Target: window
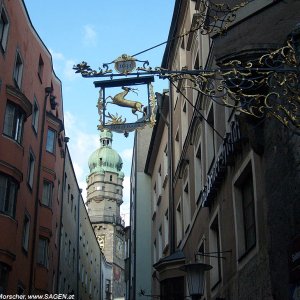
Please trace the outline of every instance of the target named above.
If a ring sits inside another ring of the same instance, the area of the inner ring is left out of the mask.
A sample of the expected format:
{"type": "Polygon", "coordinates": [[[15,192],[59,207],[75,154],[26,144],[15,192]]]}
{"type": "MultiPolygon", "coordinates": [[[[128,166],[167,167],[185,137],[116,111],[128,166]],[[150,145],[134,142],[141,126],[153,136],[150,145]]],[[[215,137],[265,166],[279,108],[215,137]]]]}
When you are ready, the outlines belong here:
{"type": "Polygon", "coordinates": [[[184,231],[185,233],[188,229],[190,224],[191,218],[191,209],[189,193],[189,186],[188,182],[186,182],[183,193],[183,213],[184,231]]]}
{"type": "Polygon", "coordinates": [[[32,126],[35,132],[36,134],[38,130],[39,113],[39,109],[36,98],[34,100],[32,114],[32,126]]]}
{"type": "Polygon", "coordinates": [[[186,138],[188,130],[189,124],[188,118],[187,103],[186,99],[182,99],[182,110],[181,117],[182,139],[182,147],[184,146],[184,142],[186,138]]]}
{"type": "Polygon", "coordinates": [[[254,206],[253,187],[252,176],[248,176],[248,177],[245,181],[241,187],[241,191],[242,199],[244,231],[245,249],[246,252],[254,246],[256,242],[255,220],[254,206]]]}
{"type": "Polygon", "coordinates": [[[19,89],[21,86],[22,77],[23,69],[23,64],[21,56],[19,52],[20,51],[17,51],[16,56],[15,66],[14,69],[13,76],[15,83],[19,89]]]}
{"type": "Polygon", "coordinates": [[[179,139],[179,130],[178,128],[175,136],[174,149],[174,157],[175,167],[176,167],[179,161],[180,155],[179,139]]]}
{"type": "Polygon", "coordinates": [[[23,249],[27,252],[28,251],[29,241],[30,225],[30,219],[28,215],[26,214],[25,213],[23,224],[23,228],[22,245],[23,249]]]}
{"type": "Polygon", "coordinates": [[[195,199],[197,203],[201,191],[202,185],[202,165],[201,161],[202,157],[201,152],[201,125],[198,125],[198,126],[195,132],[194,149],[194,171],[195,177],[194,175],[195,183],[195,199]]]}
{"type": "Polygon", "coordinates": [[[168,177],[168,146],[166,145],[164,150],[163,161],[163,176],[164,174],[163,183],[163,188],[167,187],[166,186],[167,181],[168,177]]]}
{"type": "Polygon", "coordinates": [[[161,248],[163,248],[162,241],[162,226],[159,227],[158,236],[158,259],[162,258],[163,249],[161,248]]]}
{"type": "Polygon", "coordinates": [[[1,15],[0,18],[0,43],[1,49],[4,53],[6,48],[7,43],[8,35],[9,24],[7,15],[5,10],[4,7],[0,8],[1,15]]]}
{"type": "Polygon", "coordinates": [[[111,281],[108,279],[106,279],[105,282],[105,291],[106,293],[110,293],[111,287],[111,281]]]}
{"type": "Polygon", "coordinates": [[[157,182],[156,180],[157,184],[156,188],[157,200],[157,204],[158,206],[161,200],[162,185],[161,170],[161,165],[160,165],[158,170],[157,177],[157,182]]]}
{"type": "Polygon", "coordinates": [[[49,128],[48,127],[47,138],[46,151],[51,152],[49,153],[54,153],[55,151],[55,144],[56,132],[53,130],[49,128]]]}
{"type": "Polygon", "coordinates": [[[254,196],[253,183],[253,179],[251,167],[251,163],[249,163],[244,170],[238,179],[235,183],[235,198],[236,220],[236,225],[238,245],[238,253],[239,259],[243,258],[256,244],[256,230],[255,207],[254,196]]]}
{"type": "Polygon", "coordinates": [[[168,245],[169,241],[169,220],[168,209],[165,213],[164,218],[164,247],[166,247],[168,245]]]}
{"type": "Polygon", "coordinates": [[[67,179],[67,175],[65,172],[64,177],[64,191],[66,188],[67,179]]]}
{"type": "Polygon", "coordinates": [[[43,72],[44,67],[44,63],[42,58],[40,54],[39,60],[38,71],[38,75],[41,82],[42,82],[43,72]]]}
{"type": "Polygon", "coordinates": [[[216,257],[210,257],[210,264],[212,268],[210,272],[210,277],[211,289],[215,289],[214,288],[221,280],[221,263],[220,250],[221,252],[220,245],[220,238],[219,223],[218,216],[217,214],[210,226],[209,237],[209,252],[212,253],[216,253],[216,257]]]}
{"type": "Polygon", "coordinates": [[[155,183],[153,188],[152,201],[152,213],[154,214],[156,211],[157,199],[157,195],[156,191],[157,191],[156,187],[156,183],[155,183]]]}
{"type": "Polygon", "coordinates": [[[73,194],[71,194],[71,213],[73,210],[73,198],[74,200],[73,194]]]}
{"type": "Polygon", "coordinates": [[[44,238],[39,238],[38,251],[38,264],[39,264],[45,267],[48,267],[48,240],[44,238]]]}
{"type": "Polygon", "coordinates": [[[17,194],[18,185],[15,180],[14,180],[9,176],[0,173],[0,212],[8,215],[14,218],[15,216],[15,210],[17,194]]]}
{"type": "Polygon", "coordinates": [[[177,247],[181,241],[182,237],[182,216],[181,201],[179,201],[179,203],[176,209],[176,231],[177,243],[177,247]]]}
{"type": "Polygon", "coordinates": [[[0,263],[0,295],[4,295],[8,294],[6,293],[8,281],[8,277],[10,269],[9,268],[7,265],[1,262],[0,263]]]}
{"type": "Polygon", "coordinates": [[[215,124],[214,119],[213,106],[211,106],[210,111],[208,115],[207,121],[205,125],[206,127],[206,154],[207,162],[206,160],[207,171],[208,173],[213,161],[215,156],[215,152],[214,133],[214,126],[215,124]]]}
{"type": "Polygon", "coordinates": [[[153,264],[157,262],[157,254],[156,243],[156,239],[153,244],[153,264]]]}
{"type": "Polygon", "coordinates": [[[28,176],[27,181],[30,188],[32,189],[33,185],[34,177],[35,158],[32,152],[30,151],[29,155],[28,172],[28,176]]]}
{"type": "Polygon", "coordinates": [[[22,109],[18,106],[13,103],[8,101],[6,107],[4,123],[4,128],[3,133],[8,136],[10,137],[19,143],[21,143],[22,139],[23,127],[24,123],[25,115],[22,109]]]}
{"type": "Polygon", "coordinates": [[[43,184],[43,189],[42,204],[46,206],[51,207],[52,203],[53,185],[51,182],[45,180],[43,184]]]}

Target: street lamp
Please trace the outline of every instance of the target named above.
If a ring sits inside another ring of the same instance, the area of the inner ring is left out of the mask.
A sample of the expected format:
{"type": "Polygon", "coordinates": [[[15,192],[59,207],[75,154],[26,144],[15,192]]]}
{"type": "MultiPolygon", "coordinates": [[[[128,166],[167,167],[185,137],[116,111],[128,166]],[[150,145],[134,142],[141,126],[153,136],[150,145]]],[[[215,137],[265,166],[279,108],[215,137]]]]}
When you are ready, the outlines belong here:
{"type": "Polygon", "coordinates": [[[192,299],[192,300],[196,300],[201,298],[201,297],[204,293],[204,289],[205,271],[212,269],[211,265],[198,262],[193,263],[185,264],[182,268],[182,270],[186,272],[189,294],[192,299]]]}

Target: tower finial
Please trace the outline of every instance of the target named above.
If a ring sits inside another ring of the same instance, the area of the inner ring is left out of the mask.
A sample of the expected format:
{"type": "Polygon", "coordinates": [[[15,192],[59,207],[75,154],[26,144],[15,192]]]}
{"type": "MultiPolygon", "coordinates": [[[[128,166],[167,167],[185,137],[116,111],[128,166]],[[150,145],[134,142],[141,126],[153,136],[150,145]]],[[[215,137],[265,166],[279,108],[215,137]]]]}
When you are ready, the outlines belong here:
{"type": "Polygon", "coordinates": [[[112,138],[113,136],[111,131],[107,129],[105,129],[101,131],[100,136],[100,141],[101,147],[107,147],[111,148],[112,146],[112,138]]]}

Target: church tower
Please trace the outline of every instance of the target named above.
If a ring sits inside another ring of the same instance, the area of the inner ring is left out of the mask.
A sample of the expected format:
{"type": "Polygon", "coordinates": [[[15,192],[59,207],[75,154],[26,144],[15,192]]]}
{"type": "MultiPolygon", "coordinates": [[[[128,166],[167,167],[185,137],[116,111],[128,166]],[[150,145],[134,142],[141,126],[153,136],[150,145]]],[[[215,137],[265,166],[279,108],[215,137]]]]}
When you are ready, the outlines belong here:
{"type": "Polygon", "coordinates": [[[121,171],[122,167],[122,160],[120,156],[116,151],[112,149],[112,133],[107,130],[103,130],[100,134],[100,148],[93,152],[88,161],[90,172],[87,178],[87,206],[90,219],[100,246],[107,261],[112,264],[112,273],[111,288],[108,288],[112,294],[112,298],[123,298],[125,293],[124,264],[124,222],[120,216],[120,206],[123,202],[123,185],[124,173],[121,171]]]}

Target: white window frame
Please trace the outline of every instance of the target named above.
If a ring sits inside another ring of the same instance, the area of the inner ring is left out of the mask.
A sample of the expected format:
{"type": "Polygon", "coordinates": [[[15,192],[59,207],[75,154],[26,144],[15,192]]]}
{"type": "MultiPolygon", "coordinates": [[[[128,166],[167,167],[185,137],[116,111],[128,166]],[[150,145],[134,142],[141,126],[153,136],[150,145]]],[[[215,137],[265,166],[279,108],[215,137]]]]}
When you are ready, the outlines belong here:
{"type": "Polygon", "coordinates": [[[25,115],[23,111],[18,105],[13,102],[9,101],[7,101],[5,112],[5,114],[3,130],[4,135],[5,135],[11,138],[20,144],[21,144],[23,135],[23,131],[24,125],[25,115]]]}
{"type": "Polygon", "coordinates": [[[44,180],[43,183],[43,187],[42,204],[45,206],[50,207],[52,206],[53,190],[53,183],[47,180],[44,180]]]}
{"type": "Polygon", "coordinates": [[[50,153],[55,154],[56,137],[56,133],[57,134],[55,130],[49,127],[48,126],[47,132],[46,149],[46,151],[50,153]],[[51,136],[50,134],[51,132],[51,136]]]}
{"type": "Polygon", "coordinates": [[[39,238],[38,253],[38,264],[46,268],[48,268],[49,258],[49,243],[48,239],[44,238],[45,237],[41,237],[39,238]]]}

